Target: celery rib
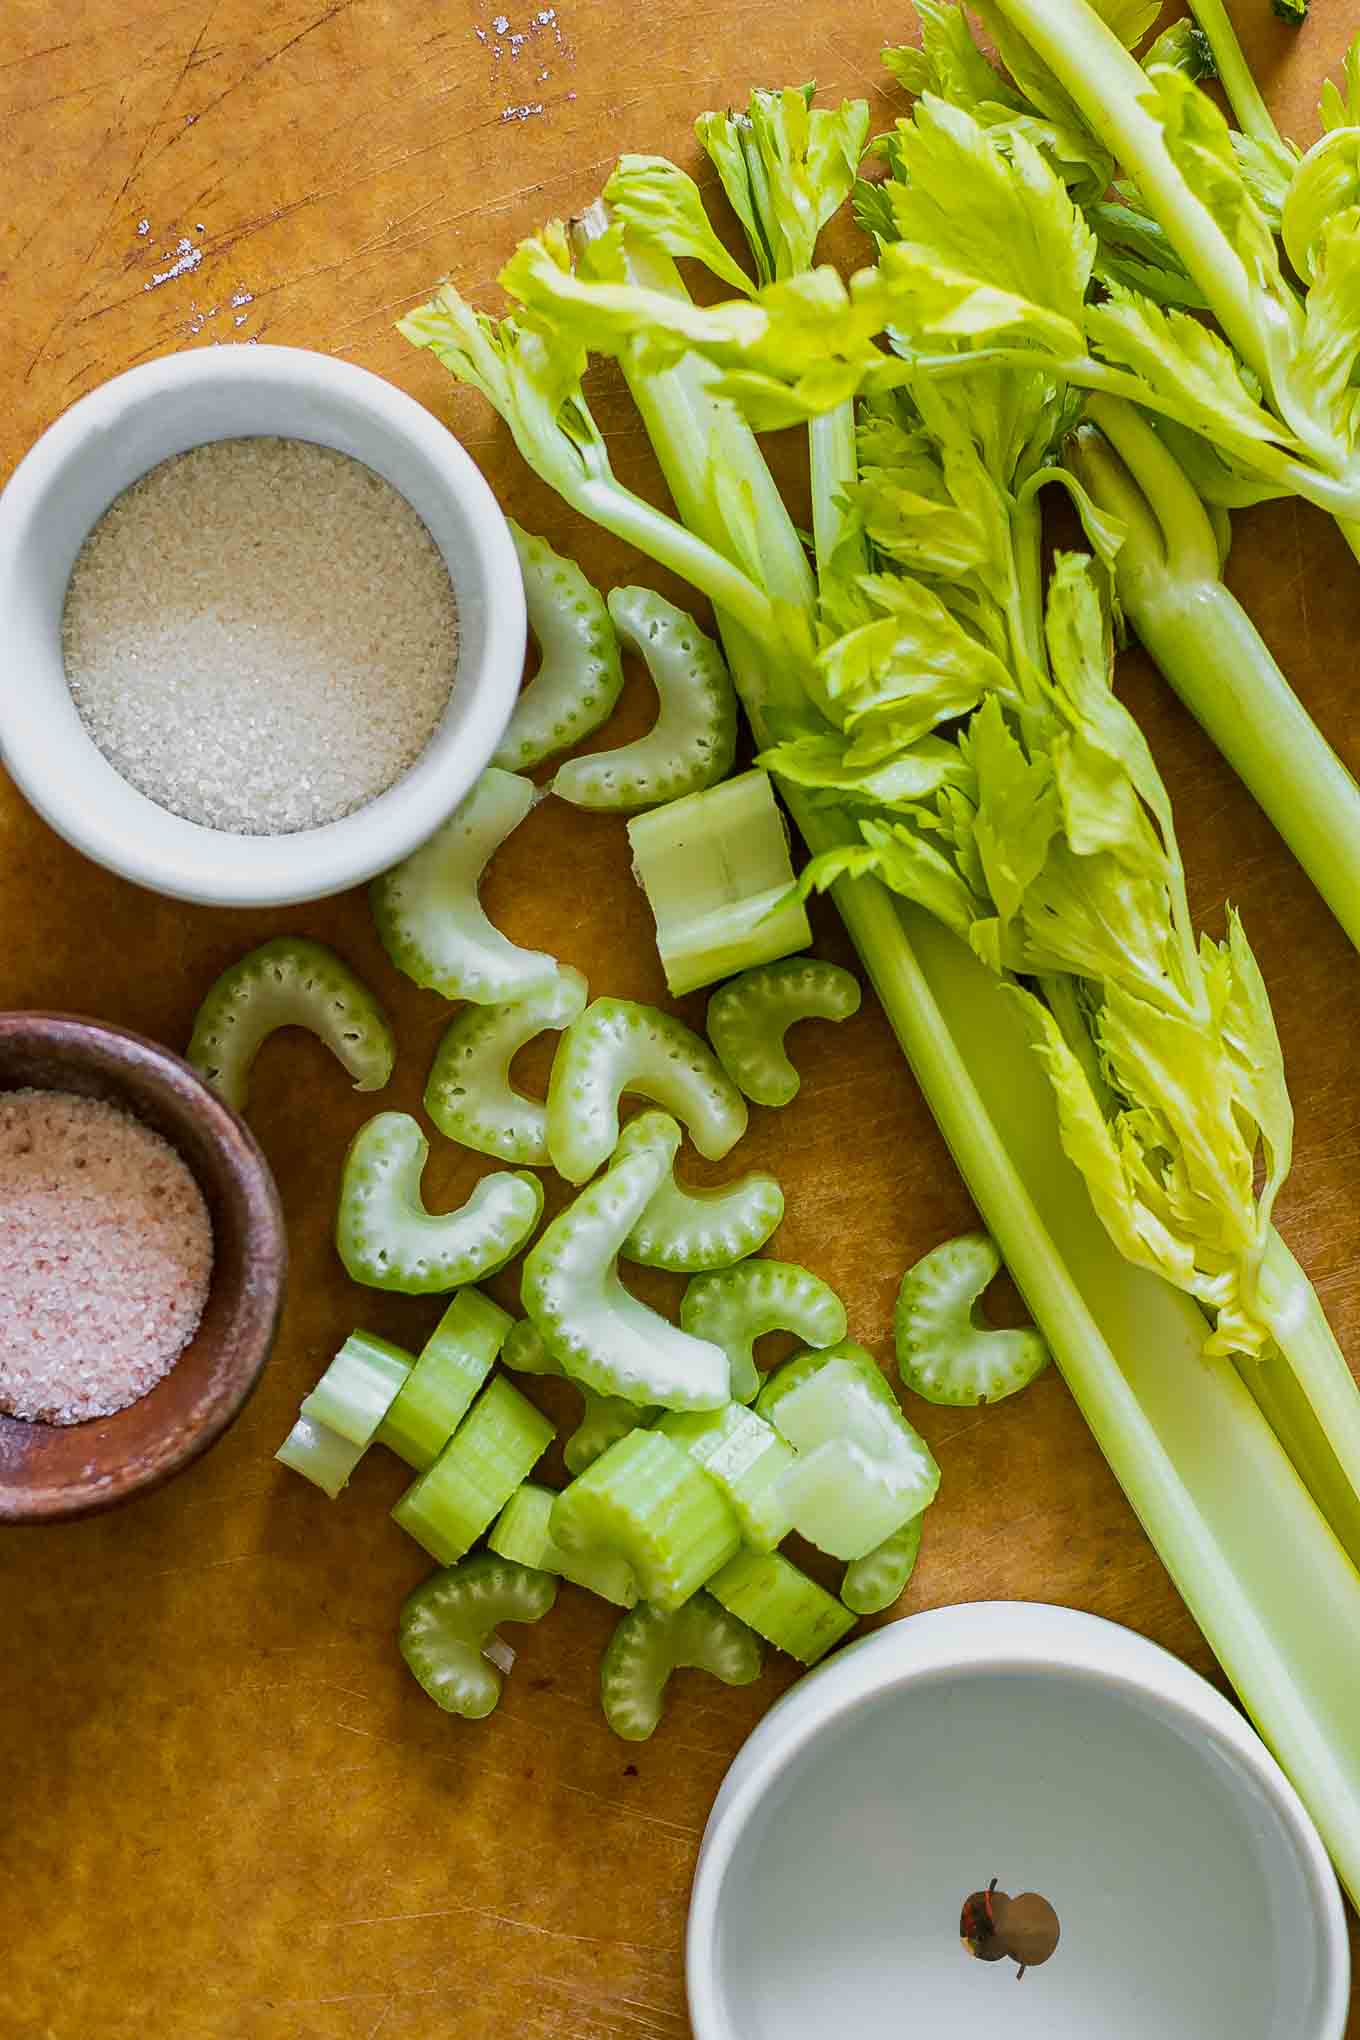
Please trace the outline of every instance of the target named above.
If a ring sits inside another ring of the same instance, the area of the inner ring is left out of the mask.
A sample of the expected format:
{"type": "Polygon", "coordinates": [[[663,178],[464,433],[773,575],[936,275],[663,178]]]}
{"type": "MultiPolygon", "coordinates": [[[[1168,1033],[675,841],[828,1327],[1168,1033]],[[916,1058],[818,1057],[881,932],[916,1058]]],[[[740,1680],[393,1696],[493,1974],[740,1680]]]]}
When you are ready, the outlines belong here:
{"type": "Polygon", "coordinates": [[[1124,519],[1127,534],[1114,565],[1121,603],[1149,656],[1265,812],[1351,940],[1360,949],[1360,787],[1310,718],[1243,609],[1218,576],[1217,551],[1205,512],[1171,453],[1137,412],[1124,401],[1098,396],[1087,403],[1087,414],[1104,437],[1078,433],[1066,459],[1096,502],[1124,519]]]}
{"type": "MultiPolygon", "coordinates": [[[[978,1206],[1100,1447],[1242,1700],[1310,1808],[1352,1893],[1360,1893],[1360,1731],[1354,1701],[1354,1638],[1360,1634],[1360,1581],[1230,1362],[1203,1356],[1204,1320],[1189,1298],[1121,1259],[1062,1149],[1052,1095],[1026,1032],[1020,1004],[948,930],[868,877],[838,879],[832,893],[915,1076],[978,1206]]],[[[731,561],[743,556],[718,499],[696,472],[697,451],[738,478],[763,469],[769,492],[756,495],[762,583],[779,600],[811,582],[802,549],[747,427],[688,360],[657,375],[626,353],[621,360],[680,515],[694,529],[696,581],[715,601],[734,679],[760,742],[768,742],[767,708],[785,682],[748,579],[731,561]]],[[[814,854],[854,838],[842,817],[786,784],[788,809],[814,854]]],[[[1010,16],[1042,13],[1038,0],[1002,0],[1010,16]]],[[[590,511],[589,486],[570,492],[576,507],[590,511]]],[[[1205,213],[1214,241],[1228,246],[1205,213]]]]}

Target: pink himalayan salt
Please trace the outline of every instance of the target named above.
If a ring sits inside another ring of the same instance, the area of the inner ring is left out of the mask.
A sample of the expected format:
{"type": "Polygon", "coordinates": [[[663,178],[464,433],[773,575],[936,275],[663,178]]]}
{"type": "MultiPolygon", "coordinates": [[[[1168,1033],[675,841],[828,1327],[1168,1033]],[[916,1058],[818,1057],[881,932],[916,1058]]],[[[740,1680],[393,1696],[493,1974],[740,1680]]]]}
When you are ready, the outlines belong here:
{"type": "Polygon", "coordinates": [[[129,1114],[101,1100],[54,1090],[0,1091],[0,1410],[18,1417],[66,1425],[115,1412],[140,1398],[171,1369],[198,1326],[208,1292],[213,1253],[211,1224],[201,1191],[183,1160],[161,1136],[129,1114]]]}

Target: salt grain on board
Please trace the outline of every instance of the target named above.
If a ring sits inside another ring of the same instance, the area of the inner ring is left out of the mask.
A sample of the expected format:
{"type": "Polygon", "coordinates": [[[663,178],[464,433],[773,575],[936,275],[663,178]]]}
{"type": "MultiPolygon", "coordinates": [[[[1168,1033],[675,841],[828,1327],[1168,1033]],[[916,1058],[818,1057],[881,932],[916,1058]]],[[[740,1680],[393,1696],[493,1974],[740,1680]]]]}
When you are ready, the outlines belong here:
{"type": "Polygon", "coordinates": [[[171,1369],[198,1326],[208,1294],[213,1252],[211,1223],[200,1188],[181,1157],[160,1135],[111,1103],[57,1091],[23,1090],[0,1092],[0,1410],[17,1417],[65,1425],[111,1414],[140,1398],[171,1369]]]}
{"type": "Polygon", "coordinates": [[[162,285],[181,275],[190,273],[200,265],[203,259],[203,250],[192,243],[186,236],[178,241],[174,254],[176,258],[166,270],[154,274],[144,286],[145,291],[162,285]]]}
{"type": "MultiPolygon", "coordinates": [[[[574,53],[564,38],[557,9],[553,7],[539,7],[526,16],[524,28],[513,27],[511,17],[502,11],[491,18],[489,38],[487,29],[475,25],[473,32],[484,46],[490,47],[494,61],[498,63],[507,55],[512,62],[517,61],[525,47],[532,44],[534,57],[541,59],[543,38],[550,36],[557,51],[564,59],[572,59],[574,53]]],[[[525,117],[508,111],[501,116],[506,119],[525,117]]],[[[549,75],[545,68],[540,73],[540,80],[549,75]]]]}

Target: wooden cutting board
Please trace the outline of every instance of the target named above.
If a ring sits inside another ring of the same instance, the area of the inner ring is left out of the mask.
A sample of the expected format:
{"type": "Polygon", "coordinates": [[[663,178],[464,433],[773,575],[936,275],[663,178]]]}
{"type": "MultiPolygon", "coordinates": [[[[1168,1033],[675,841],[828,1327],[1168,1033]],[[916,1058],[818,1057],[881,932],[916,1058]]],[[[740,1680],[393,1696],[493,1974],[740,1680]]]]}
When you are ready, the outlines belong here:
{"type": "MultiPolygon", "coordinates": [[[[792,1674],[779,1660],[748,1690],[681,1680],[662,1732],[640,1748],[610,1738],[594,1697],[608,1611],[568,1591],[550,1622],[526,1632],[501,1712],[476,1727],[439,1716],[402,1670],[393,1645],[397,1603],[428,1567],[387,1518],[402,1470],[377,1453],[334,1508],[271,1462],[301,1396],[354,1323],[417,1344],[437,1307],[355,1290],[328,1244],[338,1160],[369,1109],[315,1043],[291,1036],[270,1046],[255,1080],[250,1118],[279,1176],[294,1268],[283,1332],[261,1388],[232,1434],[185,1479],[105,1519],[6,1536],[3,1547],[0,2033],[21,2040],[677,2040],[686,2033],[680,1957],[687,1893],[702,1825],[727,1762],[792,1674]]],[[[618,150],[667,151],[694,168],[694,113],[814,75],[826,95],[868,94],[877,127],[901,113],[876,54],[908,26],[899,0],[638,4],[628,0],[171,0],[10,0],[0,32],[0,474],[73,399],[133,363],[180,347],[258,340],[329,350],[391,377],[458,431],[515,517],[579,555],[601,582],[658,577],[572,518],[528,474],[486,409],[393,335],[392,320],[445,272],[482,300],[518,236],[590,199],[618,150]]],[[[1122,671],[1175,797],[1197,912],[1216,930],[1228,896],[1242,908],[1273,993],[1298,1111],[1298,1154],[1280,1217],[1350,1352],[1360,1355],[1360,1256],[1355,1235],[1360,1096],[1355,1050],[1360,964],[1248,798],[1166,691],[1130,655],[1122,671]]],[[[391,1006],[402,1054],[389,1103],[415,1110],[445,1011],[386,967],[359,895],[280,915],[191,910],[115,882],[53,837],[0,775],[0,1004],[96,1013],[182,1047],[200,994],[225,962],[270,933],[302,930],[340,946],[391,1006]]],[[[1215,1677],[1210,1656],[1054,1374],[1013,1403],[980,1414],[914,1409],[944,1468],[917,1575],[902,1610],[991,1596],[1053,1600],[1128,1622],[1215,1677]]],[[[971,1219],[967,1197],[872,1000],[853,1023],[808,1037],[803,1096],[787,1114],[755,1113],[746,1155],[784,1180],[789,1210],[775,1250],[813,1265],[846,1296],[855,1335],[886,1356],[894,1284],[908,1261],[971,1219]]],[[[544,803],[496,862],[487,900],[511,935],[565,955],[601,990],[653,999],[663,984],[620,824],[544,803]]],[[[1239,519],[1231,578],[1331,741],[1360,767],[1351,691],[1360,623],[1360,572],[1322,516],[1291,505],[1239,519]]],[[[1360,10],[1318,0],[1310,27],[1292,40],[1258,0],[1236,8],[1285,128],[1311,140],[1317,90],[1360,10]]],[[[627,478],[651,486],[643,438],[607,381],[599,409],[627,478]]],[[[465,1195],[478,1162],[447,1147],[431,1166],[431,1201],[465,1195]]],[[[821,953],[849,960],[833,915],[817,915],[821,953]]],[[[624,715],[643,727],[647,689],[634,677],[624,715]]]]}

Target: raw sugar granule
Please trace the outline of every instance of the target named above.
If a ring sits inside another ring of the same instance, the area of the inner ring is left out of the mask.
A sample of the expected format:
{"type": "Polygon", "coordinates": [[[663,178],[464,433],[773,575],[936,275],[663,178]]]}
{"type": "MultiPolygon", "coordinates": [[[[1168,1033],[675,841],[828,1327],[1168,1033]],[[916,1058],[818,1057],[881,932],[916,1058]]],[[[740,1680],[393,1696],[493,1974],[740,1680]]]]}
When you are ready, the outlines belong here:
{"type": "Polygon", "coordinates": [[[184,818],[221,830],[250,835],[290,833],[336,820],[380,795],[419,757],[446,708],[455,674],[458,638],[455,598],[443,558],[416,511],[392,486],[355,459],[308,441],[259,436],[206,443],[155,467],[116,499],[85,540],[67,590],[63,635],[67,683],[86,730],[116,770],[149,798],[184,818]]]}
{"type": "Polygon", "coordinates": [[[179,1154],[153,1129],[106,1101],[58,1091],[26,1089],[0,1092],[0,1412],[65,1425],[113,1413],[138,1399],[169,1371],[197,1329],[207,1297],[213,1256],[211,1223],[200,1188],[179,1154]]]}

